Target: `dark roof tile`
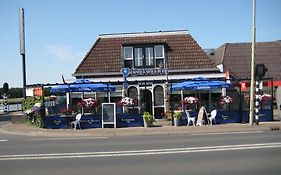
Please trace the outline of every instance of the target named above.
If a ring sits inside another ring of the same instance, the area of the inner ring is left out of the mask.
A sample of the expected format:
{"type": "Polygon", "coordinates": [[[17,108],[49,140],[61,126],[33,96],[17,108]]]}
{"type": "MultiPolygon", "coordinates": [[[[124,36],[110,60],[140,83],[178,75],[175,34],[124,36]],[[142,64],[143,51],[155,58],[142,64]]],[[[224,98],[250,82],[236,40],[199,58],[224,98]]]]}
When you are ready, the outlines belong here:
{"type": "MultiPolygon", "coordinates": [[[[251,43],[227,43],[215,50],[215,54],[211,57],[216,64],[223,64],[229,67],[230,73],[232,77],[239,78],[250,78],[251,60],[251,43]]],[[[275,80],[281,80],[281,41],[276,41],[274,42],[257,42],[255,50],[256,51],[255,60],[255,64],[264,64],[268,69],[265,77],[272,78],[275,80]]]]}

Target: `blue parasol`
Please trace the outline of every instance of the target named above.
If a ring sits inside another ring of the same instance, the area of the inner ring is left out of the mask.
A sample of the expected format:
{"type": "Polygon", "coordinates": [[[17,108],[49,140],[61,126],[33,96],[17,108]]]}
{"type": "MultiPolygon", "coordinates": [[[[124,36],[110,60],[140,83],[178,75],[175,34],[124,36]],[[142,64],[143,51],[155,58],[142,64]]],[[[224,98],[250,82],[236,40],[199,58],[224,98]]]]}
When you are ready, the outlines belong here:
{"type": "Polygon", "coordinates": [[[109,84],[98,83],[94,83],[91,81],[87,79],[77,79],[75,82],[67,84],[61,85],[56,86],[51,88],[51,92],[53,93],[70,92],[108,92],[115,91],[116,89],[115,87],[109,84]]]}
{"type": "Polygon", "coordinates": [[[197,78],[195,78],[189,81],[185,81],[180,83],[178,83],[172,86],[171,90],[173,91],[178,90],[206,90],[220,88],[228,88],[232,85],[224,81],[214,80],[210,80],[206,78],[200,77],[197,78]]]}

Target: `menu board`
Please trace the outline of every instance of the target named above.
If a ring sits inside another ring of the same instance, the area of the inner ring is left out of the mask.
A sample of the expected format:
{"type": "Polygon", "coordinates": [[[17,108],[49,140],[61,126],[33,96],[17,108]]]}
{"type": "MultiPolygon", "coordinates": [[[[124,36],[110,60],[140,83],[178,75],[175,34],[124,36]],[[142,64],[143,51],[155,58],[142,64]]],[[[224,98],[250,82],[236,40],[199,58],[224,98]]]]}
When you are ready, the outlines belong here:
{"type": "Polygon", "coordinates": [[[115,128],[116,126],[116,108],[115,103],[102,103],[102,120],[103,126],[101,127],[104,127],[104,124],[114,124],[115,128]]]}

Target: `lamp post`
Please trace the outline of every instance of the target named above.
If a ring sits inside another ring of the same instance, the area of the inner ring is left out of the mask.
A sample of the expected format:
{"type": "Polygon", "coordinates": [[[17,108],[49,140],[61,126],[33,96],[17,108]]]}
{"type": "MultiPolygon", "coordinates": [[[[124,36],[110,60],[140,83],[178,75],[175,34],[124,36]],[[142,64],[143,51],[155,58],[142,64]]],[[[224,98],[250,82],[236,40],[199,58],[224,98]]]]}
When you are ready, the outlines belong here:
{"type": "Polygon", "coordinates": [[[20,54],[22,57],[22,61],[23,77],[23,97],[25,100],[26,96],[26,74],[25,53],[25,39],[24,22],[24,10],[25,9],[21,8],[19,10],[19,29],[20,45],[20,54]]]}
{"type": "Polygon", "coordinates": [[[254,66],[255,68],[255,49],[256,31],[256,0],[253,0],[253,20],[252,37],[252,45],[251,62],[251,75],[250,92],[250,107],[249,120],[249,124],[252,125],[253,125],[254,107],[254,90],[255,76],[254,78],[255,71],[254,66]]]}

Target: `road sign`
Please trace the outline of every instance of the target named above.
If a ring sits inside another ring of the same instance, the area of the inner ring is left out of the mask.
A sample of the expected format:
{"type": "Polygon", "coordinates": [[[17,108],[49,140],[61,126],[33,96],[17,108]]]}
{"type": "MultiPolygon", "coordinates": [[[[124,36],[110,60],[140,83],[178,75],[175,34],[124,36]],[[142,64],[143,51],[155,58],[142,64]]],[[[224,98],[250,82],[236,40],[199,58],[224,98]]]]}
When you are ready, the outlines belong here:
{"type": "Polygon", "coordinates": [[[120,70],[122,71],[121,72],[124,77],[128,77],[129,73],[129,68],[124,68],[120,70]]]}

